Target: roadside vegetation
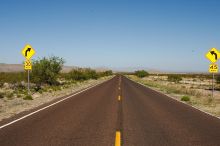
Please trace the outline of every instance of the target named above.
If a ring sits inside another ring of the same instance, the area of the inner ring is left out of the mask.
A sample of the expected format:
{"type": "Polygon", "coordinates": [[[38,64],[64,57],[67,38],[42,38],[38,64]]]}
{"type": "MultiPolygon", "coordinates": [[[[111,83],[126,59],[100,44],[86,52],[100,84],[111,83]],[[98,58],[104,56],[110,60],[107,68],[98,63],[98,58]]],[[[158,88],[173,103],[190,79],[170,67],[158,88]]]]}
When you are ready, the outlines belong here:
{"type": "Polygon", "coordinates": [[[171,74],[173,75],[168,75],[168,81],[178,83],[182,80],[182,77],[179,75],[171,74]]]}
{"type": "Polygon", "coordinates": [[[172,97],[176,99],[196,107],[200,109],[220,117],[220,75],[215,75],[214,84],[215,89],[214,96],[213,98],[212,95],[212,75],[208,74],[149,74],[148,76],[142,77],[141,77],[134,72],[133,74],[129,73],[130,74],[126,76],[135,81],[143,84],[156,90],[172,97]]]}
{"type": "Polygon", "coordinates": [[[59,91],[65,88],[71,87],[72,85],[77,84],[90,80],[96,80],[100,78],[113,75],[112,71],[111,70],[100,72],[96,72],[98,71],[88,68],[78,68],[74,69],[67,73],[63,73],[61,72],[63,65],[65,61],[61,58],[53,56],[51,57],[44,57],[37,60],[34,60],[32,66],[32,70],[30,73],[31,91],[31,95],[27,95],[27,72],[9,73],[0,73],[0,99],[4,99],[5,98],[9,99],[18,98],[22,98],[25,100],[33,100],[33,99],[32,95],[36,93],[40,94],[47,93],[52,93],[55,91],[59,91]]]}
{"type": "Polygon", "coordinates": [[[64,61],[63,59],[58,57],[53,56],[48,58],[45,57],[41,59],[33,61],[33,68],[31,74],[31,76],[32,82],[40,86],[40,85],[45,84],[52,85],[56,85],[58,84],[57,79],[59,74],[62,69],[63,63],[64,65],[64,61]]]}
{"type": "Polygon", "coordinates": [[[19,83],[25,80],[27,74],[25,72],[13,73],[6,73],[2,72],[1,74],[0,72],[0,87],[2,87],[4,83],[19,83]]]}
{"type": "Polygon", "coordinates": [[[188,96],[183,96],[181,99],[181,101],[190,101],[190,97],[188,96]]]}
{"type": "Polygon", "coordinates": [[[31,95],[27,95],[22,99],[27,100],[33,100],[33,97],[31,95]]]}
{"type": "Polygon", "coordinates": [[[143,70],[137,70],[139,71],[135,71],[135,73],[134,73],[137,77],[142,78],[143,78],[149,75],[149,73],[147,71],[143,70]]]}

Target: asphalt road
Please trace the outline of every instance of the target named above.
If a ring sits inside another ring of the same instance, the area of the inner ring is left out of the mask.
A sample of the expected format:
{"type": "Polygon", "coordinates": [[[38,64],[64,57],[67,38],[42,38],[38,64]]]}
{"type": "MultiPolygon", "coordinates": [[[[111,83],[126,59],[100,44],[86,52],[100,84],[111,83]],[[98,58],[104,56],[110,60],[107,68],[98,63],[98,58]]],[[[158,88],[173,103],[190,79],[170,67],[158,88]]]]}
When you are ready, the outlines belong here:
{"type": "Polygon", "coordinates": [[[216,146],[220,145],[220,120],[174,100],[166,96],[131,81],[124,77],[117,76],[112,79],[104,83],[99,85],[39,112],[14,123],[1,129],[0,130],[0,146],[73,146],[114,146],[117,140],[116,132],[120,133],[119,139],[122,146],[151,146],[155,145],[182,146],[198,146],[202,145],[207,146],[216,146]]]}

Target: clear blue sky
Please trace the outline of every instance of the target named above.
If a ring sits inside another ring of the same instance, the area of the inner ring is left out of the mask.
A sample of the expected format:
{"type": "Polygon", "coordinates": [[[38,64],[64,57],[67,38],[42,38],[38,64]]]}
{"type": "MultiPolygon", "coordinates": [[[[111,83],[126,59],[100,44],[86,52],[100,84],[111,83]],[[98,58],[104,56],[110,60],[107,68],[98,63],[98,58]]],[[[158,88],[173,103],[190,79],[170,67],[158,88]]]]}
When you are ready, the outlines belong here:
{"type": "Polygon", "coordinates": [[[20,63],[24,60],[20,52],[23,47],[27,44],[31,44],[36,51],[35,59],[39,57],[53,55],[63,57],[66,61],[66,65],[70,65],[86,67],[111,67],[116,68],[139,67],[143,67],[166,71],[207,71],[209,62],[204,56],[208,49],[214,47],[220,50],[220,0],[149,0],[141,1],[135,0],[131,1],[125,0],[99,0],[101,1],[90,0],[86,1],[82,0],[17,0],[0,0],[0,63],[20,63]]]}

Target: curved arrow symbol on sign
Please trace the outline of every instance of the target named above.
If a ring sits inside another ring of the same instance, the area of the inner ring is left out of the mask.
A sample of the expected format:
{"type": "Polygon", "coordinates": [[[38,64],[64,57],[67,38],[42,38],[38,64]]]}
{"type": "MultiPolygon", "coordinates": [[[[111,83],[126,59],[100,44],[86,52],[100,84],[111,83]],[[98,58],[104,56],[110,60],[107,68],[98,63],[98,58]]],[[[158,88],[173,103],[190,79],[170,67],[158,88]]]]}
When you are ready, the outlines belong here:
{"type": "Polygon", "coordinates": [[[216,51],[213,51],[209,52],[213,55],[215,55],[215,60],[217,60],[217,53],[214,52],[216,51]]]}
{"type": "Polygon", "coordinates": [[[25,56],[27,56],[27,52],[30,52],[31,50],[31,48],[28,48],[25,53],[25,56]]]}

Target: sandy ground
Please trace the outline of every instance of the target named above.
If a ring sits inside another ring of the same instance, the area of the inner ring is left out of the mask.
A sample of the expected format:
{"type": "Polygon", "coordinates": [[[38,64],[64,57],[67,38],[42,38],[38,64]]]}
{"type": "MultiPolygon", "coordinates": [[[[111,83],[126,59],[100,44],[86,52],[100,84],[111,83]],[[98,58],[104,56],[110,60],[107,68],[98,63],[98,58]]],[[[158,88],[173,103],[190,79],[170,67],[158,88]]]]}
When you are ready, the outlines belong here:
{"type": "Polygon", "coordinates": [[[90,80],[79,83],[81,82],[79,82],[75,84],[72,84],[70,87],[62,89],[62,90],[50,92],[43,92],[42,94],[38,93],[33,94],[33,100],[23,100],[23,98],[19,98],[15,97],[10,99],[11,98],[6,98],[0,99],[0,121],[4,119],[8,118],[17,114],[21,112],[26,111],[39,106],[43,104],[53,100],[60,97],[79,91],[93,85],[101,83],[113,77],[111,76],[107,77],[104,77],[97,80],[90,80]]]}
{"type": "MultiPolygon", "coordinates": [[[[183,80],[178,83],[171,82],[167,81],[167,76],[152,76],[146,77],[141,79],[135,76],[130,75],[129,78],[137,82],[139,82],[153,89],[163,93],[170,96],[171,97],[176,99],[180,101],[183,96],[187,96],[190,97],[190,101],[186,102],[184,103],[186,103],[197,108],[201,110],[209,113],[215,116],[220,117],[220,93],[219,89],[214,91],[214,96],[212,99],[212,92],[211,88],[212,88],[211,80],[207,79],[193,78],[183,78],[183,80]]],[[[218,87],[220,86],[215,83],[215,88],[220,88],[218,87]]]]}

